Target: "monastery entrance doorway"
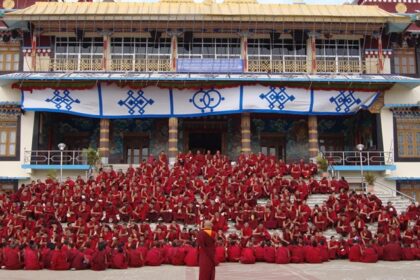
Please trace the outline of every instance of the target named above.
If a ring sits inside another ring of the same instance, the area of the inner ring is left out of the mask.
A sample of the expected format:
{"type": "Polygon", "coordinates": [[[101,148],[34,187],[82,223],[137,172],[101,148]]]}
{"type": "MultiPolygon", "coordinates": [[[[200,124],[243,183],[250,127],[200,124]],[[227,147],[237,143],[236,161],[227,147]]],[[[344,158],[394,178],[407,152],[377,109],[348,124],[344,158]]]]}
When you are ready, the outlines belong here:
{"type": "Polygon", "coordinates": [[[213,132],[203,132],[199,133],[191,132],[189,134],[189,150],[190,150],[194,153],[196,153],[198,149],[199,151],[200,149],[201,153],[206,153],[209,149],[213,155],[217,151],[221,151],[222,149],[222,135],[221,133],[213,132]]]}

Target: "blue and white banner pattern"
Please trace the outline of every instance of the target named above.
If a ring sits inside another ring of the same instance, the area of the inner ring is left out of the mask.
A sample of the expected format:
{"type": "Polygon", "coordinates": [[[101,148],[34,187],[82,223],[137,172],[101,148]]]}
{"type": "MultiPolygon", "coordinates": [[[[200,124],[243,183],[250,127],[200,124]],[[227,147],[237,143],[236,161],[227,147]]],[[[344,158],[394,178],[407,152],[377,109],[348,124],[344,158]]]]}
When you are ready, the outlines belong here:
{"type": "Polygon", "coordinates": [[[251,86],[240,86],[229,88],[177,89],[164,89],[156,87],[149,87],[138,89],[121,88],[115,85],[104,85],[98,84],[97,88],[87,90],[47,89],[27,91],[22,91],[22,109],[30,111],[41,111],[58,112],[102,118],[178,117],[190,117],[217,114],[228,114],[244,112],[278,113],[289,114],[316,115],[343,115],[355,113],[359,110],[369,108],[380,93],[374,92],[347,90],[316,90],[310,89],[255,85],[251,86]]]}

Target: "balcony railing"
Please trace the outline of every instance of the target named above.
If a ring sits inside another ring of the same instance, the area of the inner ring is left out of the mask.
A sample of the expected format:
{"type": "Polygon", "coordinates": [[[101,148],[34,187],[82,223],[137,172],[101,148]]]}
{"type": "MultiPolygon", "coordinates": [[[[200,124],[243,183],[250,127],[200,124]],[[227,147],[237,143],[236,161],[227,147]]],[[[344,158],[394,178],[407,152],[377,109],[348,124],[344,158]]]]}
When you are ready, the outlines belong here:
{"type": "Polygon", "coordinates": [[[111,58],[111,71],[125,71],[148,72],[167,72],[171,71],[170,56],[163,56],[150,56],[142,58],[111,58]]]}
{"type": "Polygon", "coordinates": [[[103,64],[102,58],[79,58],[81,59],[75,58],[52,58],[50,63],[49,70],[52,71],[98,71],[102,70],[102,62],[103,64]]]}
{"type": "Polygon", "coordinates": [[[364,63],[357,58],[358,59],[337,59],[339,60],[331,59],[319,59],[316,61],[317,71],[319,73],[365,73],[366,71],[364,63]]]}
{"type": "Polygon", "coordinates": [[[374,151],[365,151],[361,152],[361,156],[359,151],[327,151],[322,154],[328,161],[330,165],[352,165],[356,166],[361,164],[365,166],[374,166],[374,165],[378,166],[391,165],[394,163],[393,156],[392,152],[374,151]]]}
{"type": "MultiPolygon", "coordinates": [[[[276,58],[261,56],[248,56],[248,72],[275,73],[308,73],[307,56],[276,58]]],[[[171,72],[171,60],[169,55],[151,55],[146,57],[126,58],[116,57],[112,57],[110,63],[110,71],[125,72],[135,71],[136,72],[171,72]]],[[[89,58],[52,58],[47,69],[37,69],[43,71],[99,71],[103,71],[103,61],[101,57],[89,58]]],[[[366,72],[366,66],[364,62],[358,59],[327,59],[319,58],[316,62],[317,73],[357,73],[361,74],[366,72]]]]}
{"type": "Polygon", "coordinates": [[[62,165],[87,165],[87,154],[85,151],[77,150],[66,150],[62,151],[58,150],[34,150],[30,151],[25,151],[24,164],[31,165],[61,165],[61,154],[62,152],[62,165]]]}
{"type": "Polygon", "coordinates": [[[248,56],[248,71],[251,72],[277,73],[307,73],[307,64],[306,57],[302,56],[302,57],[279,59],[272,59],[268,57],[248,56]]]}

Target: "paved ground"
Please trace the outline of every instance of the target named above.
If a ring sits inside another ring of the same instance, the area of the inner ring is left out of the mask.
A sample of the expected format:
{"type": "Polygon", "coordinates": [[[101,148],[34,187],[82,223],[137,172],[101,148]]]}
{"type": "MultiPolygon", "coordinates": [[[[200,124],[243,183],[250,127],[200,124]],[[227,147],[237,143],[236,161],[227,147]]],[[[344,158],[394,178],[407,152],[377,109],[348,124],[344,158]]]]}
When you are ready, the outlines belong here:
{"type": "MultiPolygon", "coordinates": [[[[313,280],[320,279],[325,280],[329,279],[358,280],[366,279],[373,280],[403,280],[420,279],[420,261],[410,262],[379,262],[375,264],[371,264],[351,263],[346,260],[330,262],[318,265],[304,264],[276,265],[261,263],[252,265],[232,264],[223,264],[217,267],[216,280],[246,280],[244,279],[279,280],[283,279],[292,280],[313,280]]],[[[120,270],[108,270],[103,272],[83,271],[73,271],[55,272],[46,270],[38,271],[12,271],[0,270],[0,280],[30,280],[34,279],[41,280],[80,280],[84,279],[95,280],[115,280],[119,279],[124,280],[138,279],[169,280],[198,280],[198,268],[178,267],[165,265],[160,267],[145,267],[137,269],[120,270]]]]}

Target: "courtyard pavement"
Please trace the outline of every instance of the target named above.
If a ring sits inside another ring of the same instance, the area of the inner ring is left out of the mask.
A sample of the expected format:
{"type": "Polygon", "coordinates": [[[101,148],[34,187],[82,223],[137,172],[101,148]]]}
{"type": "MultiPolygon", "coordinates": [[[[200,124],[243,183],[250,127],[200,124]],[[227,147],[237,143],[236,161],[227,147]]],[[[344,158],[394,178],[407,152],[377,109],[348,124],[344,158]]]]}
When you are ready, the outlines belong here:
{"type": "MultiPolygon", "coordinates": [[[[226,263],[218,266],[216,272],[216,280],[243,280],[247,279],[276,280],[286,279],[289,280],[326,280],[330,279],[357,280],[365,279],[374,280],[416,280],[420,279],[420,261],[408,262],[379,262],[374,264],[352,263],[346,260],[341,260],[320,264],[300,264],[278,265],[262,263],[258,263],[253,265],[247,265],[232,263],[226,263]]],[[[124,280],[139,279],[162,280],[198,280],[198,268],[193,268],[182,266],[175,266],[165,265],[158,267],[144,267],[136,269],[118,270],[114,270],[110,269],[102,272],[86,271],[51,271],[47,270],[37,271],[14,271],[0,270],[0,280],[69,280],[79,280],[83,279],[94,280],[124,280]]]]}

